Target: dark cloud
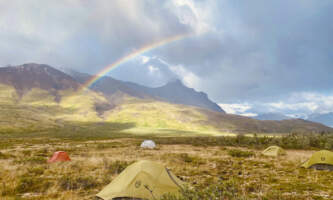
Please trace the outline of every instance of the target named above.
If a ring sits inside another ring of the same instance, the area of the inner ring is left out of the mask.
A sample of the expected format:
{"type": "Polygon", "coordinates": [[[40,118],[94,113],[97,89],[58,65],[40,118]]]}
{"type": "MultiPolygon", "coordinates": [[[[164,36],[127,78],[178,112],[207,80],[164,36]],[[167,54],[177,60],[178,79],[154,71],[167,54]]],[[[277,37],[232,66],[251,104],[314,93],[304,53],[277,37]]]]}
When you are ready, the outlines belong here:
{"type": "Polygon", "coordinates": [[[167,57],[175,63],[181,63],[203,77],[202,88],[210,91],[214,98],[220,101],[229,102],[242,100],[249,101],[259,100],[266,101],[271,101],[277,98],[284,98],[292,92],[305,91],[332,91],[333,80],[330,78],[333,71],[331,63],[333,48],[332,44],[333,26],[331,22],[333,15],[330,11],[333,7],[333,3],[329,1],[278,1],[274,2],[264,1],[220,1],[221,12],[215,15],[221,20],[215,25],[223,34],[214,32],[207,37],[203,36],[194,41],[183,42],[187,45],[180,44],[176,51],[168,51],[167,57]],[[203,43],[207,46],[199,46],[203,43]],[[188,50],[182,50],[188,46],[188,50]]]}
{"type": "Polygon", "coordinates": [[[287,99],[291,94],[299,92],[318,92],[328,96],[332,91],[333,26],[331,22],[333,5],[331,0],[316,0],[244,1],[211,0],[207,1],[183,0],[157,1],[153,0],[139,1],[126,1],[122,0],[112,1],[56,1],[52,2],[39,0],[25,1],[0,1],[0,52],[1,58],[0,65],[19,64],[26,62],[35,62],[48,63],[56,66],[69,67],[82,71],[94,73],[123,56],[143,46],[170,36],[185,33],[193,33],[190,37],[169,44],[146,53],[145,55],[153,59],[146,63],[142,63],[136,58],[110,73],[117,78],[133,81],[147,85],[156,86],[176,77],[182,78],[189,83],[194,80],[192,86],[209,94],[215,101],[227,103],[238,102],[269,102],[287,99]],[[159,58],[168,63],[159,62],[159,58]],[[179,70],[174,69],[178,66],[179,70]]]}

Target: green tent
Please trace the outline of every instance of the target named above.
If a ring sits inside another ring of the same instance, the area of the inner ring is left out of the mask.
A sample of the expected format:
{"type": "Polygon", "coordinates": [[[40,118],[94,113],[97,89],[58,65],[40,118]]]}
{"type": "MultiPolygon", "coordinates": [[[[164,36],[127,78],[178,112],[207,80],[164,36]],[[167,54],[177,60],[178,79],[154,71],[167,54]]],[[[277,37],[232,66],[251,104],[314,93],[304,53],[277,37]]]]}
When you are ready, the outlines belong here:
{"type": "Polygon", "coordinates": [[[262,152],[263,155],[268,156],[272,156],[276,157],[282,155],[286,155],[286,154],[285,150],[280,147],[276,146],[271,146],[269,147],[262,152]]]}
{"type": "Polygon", "coordinates": [[[321,151],[316,152],[310,157],[311,158],[304,163],[303,163],[301,167],[308,168],[322,169],[326,169],[333,170],[333,152],[325,150],[323,150],[321,151]]]}
{"type": "Polygon", "coordinates": [[[165,194],[179,195],[180,191],[185,184],[180,180],[170,171],[160,164],[152,161],[146,161],[142,160],[144,161],[139,161],[129,166],[117,177],[108,185],[102,190],[96,196],[101,198],[105,200],[110,200],[118,198],[124,198],[147,199],[152,200],[161,198],[165,194]]]}

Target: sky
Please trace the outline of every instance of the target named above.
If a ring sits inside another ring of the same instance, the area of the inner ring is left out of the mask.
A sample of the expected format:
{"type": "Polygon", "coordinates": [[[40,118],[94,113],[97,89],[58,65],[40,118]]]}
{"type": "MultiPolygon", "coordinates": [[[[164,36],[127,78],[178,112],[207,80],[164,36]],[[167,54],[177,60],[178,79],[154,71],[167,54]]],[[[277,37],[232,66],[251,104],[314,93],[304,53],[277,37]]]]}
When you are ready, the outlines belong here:
{"type": "Polygon", "coordinates": [[[56,1],[34,0],[0,0],[0,66],[15,65],[31,62],[48,64],[52,66],[70,68],[81,72],[96,73],[117,60],[144,46],[178,35],[187,34],[185,38],[168,44],[144,53],[114,69],[108,75],[118,79],[134,82],[153,87],[160,86],[171,80],[180,79],[187,86],[206,93],[229,113],[251,116],[261,113],[277,112],[292,116],[305,116],[312,113],[322,113],[333,112],[333,36],[333,11],[333,0],[278,0],[274,1],[260,0],[245,1],[235,0],[131,0],[62,0],[56,1]]]}

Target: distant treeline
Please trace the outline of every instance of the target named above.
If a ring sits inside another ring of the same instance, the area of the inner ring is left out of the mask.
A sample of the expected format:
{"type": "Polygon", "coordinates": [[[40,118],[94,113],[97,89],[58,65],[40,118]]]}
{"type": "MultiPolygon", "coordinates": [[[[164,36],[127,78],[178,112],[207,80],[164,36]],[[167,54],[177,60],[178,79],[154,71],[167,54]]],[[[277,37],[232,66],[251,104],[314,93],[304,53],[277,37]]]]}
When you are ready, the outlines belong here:
{"type": "Polygon", "coordinates": [[[282,147],[286,149],[322,149],[333,150],[333,134],[326,133],[316,134],[300,134],[295,133],[281,136],[258,136],[255,134],[252,136],[239,135],[235,137],[226,136],[218,137],[187,137],[157,138],[153,138],[157,143],[162,144],[187,144],[197,146],[237,146],[255,148],[260,149],[265,148],[272,145],[276,145],[282,147]]]}

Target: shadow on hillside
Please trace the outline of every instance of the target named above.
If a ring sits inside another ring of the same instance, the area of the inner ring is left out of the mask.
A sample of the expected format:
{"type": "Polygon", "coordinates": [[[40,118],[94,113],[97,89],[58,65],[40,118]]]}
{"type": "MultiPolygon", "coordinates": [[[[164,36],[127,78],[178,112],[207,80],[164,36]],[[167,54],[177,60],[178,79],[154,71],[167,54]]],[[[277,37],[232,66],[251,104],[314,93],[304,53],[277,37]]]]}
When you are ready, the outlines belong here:
{"type": "Polygon", "coordinates": [[[168,136],[183,136],[192,135],[197,132],[191,131],[182,130],[168,129],[159,129],[153,132],[156,132],[163,135],[168,136]]]}
{"type": "Polygon", "coordinates": [[[121,132],[121,131],[135,127],[137,125],[134,123],[126,123],[104,122],[71,122],[65,121],[67,122],[60,122],[55,126],[48,128],[43,128],[39,130],[38,127],[28,127],[21,130],[9,132],[1,131],[0,138],[18,138],[46,137],[76,140],[106,139],[122,137],[127,136],[127,134],[121,132]]]}

